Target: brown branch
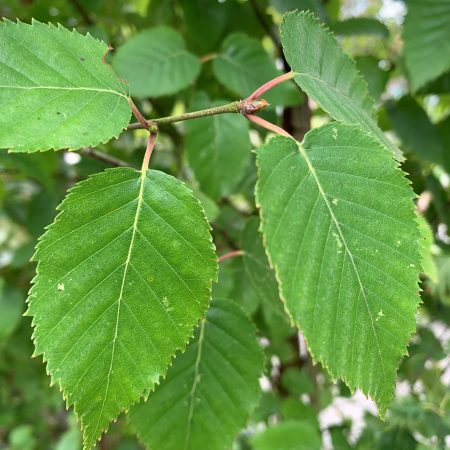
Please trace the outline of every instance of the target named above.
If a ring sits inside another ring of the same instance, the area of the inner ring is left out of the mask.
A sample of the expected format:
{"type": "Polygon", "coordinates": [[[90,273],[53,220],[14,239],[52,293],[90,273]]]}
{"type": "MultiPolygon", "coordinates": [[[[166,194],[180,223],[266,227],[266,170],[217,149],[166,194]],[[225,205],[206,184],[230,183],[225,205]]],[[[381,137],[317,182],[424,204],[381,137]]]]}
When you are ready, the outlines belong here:
{"type": "Polygon", "coordinates": [[[235,251],[231,251],[219,257],[218,260],[219,263],[224,261],[235,257],[244,255],[244,251],[240,250],[233,250],[235,251]]]}
{"type": "Polygon", "coordinates": [[[78,153],[82,155],[90,158],[95,159],[110,165],[117,167],[130,167],[131,165],[124,161],[105,153],[90,147],[79,149],[78,153]]]}

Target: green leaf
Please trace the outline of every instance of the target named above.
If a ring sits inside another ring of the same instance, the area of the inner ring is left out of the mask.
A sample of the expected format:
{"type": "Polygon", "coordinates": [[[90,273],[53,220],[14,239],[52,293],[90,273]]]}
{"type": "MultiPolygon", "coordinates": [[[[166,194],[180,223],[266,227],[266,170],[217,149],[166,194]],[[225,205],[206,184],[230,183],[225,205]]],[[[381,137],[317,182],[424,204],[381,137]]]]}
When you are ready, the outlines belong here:
{"type": "Polygon", "coordinates": [[[450,2],[446,0],[407,0],[408,12],[406,16],[403,30],[404,50],[406,66],[408,70],[413,90],[417,90],[428,82],[435,79],[450,69],[450,2]]]}
{"type": "Polygon", "coordinates": [[[298,397],[294,396],[288,396],[283,402],[281,406],[282,417],[286,420],[293,419],[304,422],[310,422],[314,426],[319,427],[318,418],[316,411],[312,405],[303,403],[298,397]]]}
{"type": "MultiPolygon", "coordinates": [[[[211,116],[188,122],[186,126],[186,138],[185,149],[187,160],[194,173],[202,191],[214,200],[228,196],[241,178],[242,172],[249,161],[251,148],[250,143],[248,121],[236,114],[223,114],[211,116]]],[[[195,97],[191,109],[196,110],[223,105],[225,101],[210,102],[206,94],[200,93],[195,97]]]]}
{"type": "Polygon", "coordinates": [[[60,155],[54,152],[48,152],[43,154],[39,153],[32,154],[14,153],[0,152],[0,168],[6,167],[4,168],[14,169],[25,177],[35,180],[42,184],[48,191],[55,191],[55,182],[53,176],[57,169],[58,161],[60,155]]]}
{"type": "Polygon", "coordinates": [[[389,31],[385,24],[373,18],[365,17],[353,17],[345,20],[332,23],[330,27],[335,34],[343,36],[362,35],[373,35],[380,38],[385,39],[389,37],[389,31]]]}
{"type": "Polygon", "coordinates": [[[224,261],[220,263],[218,278],[221,281],[213,287],[212,296],[214,298],[233,298],[237,299],[238,303],[247,314],[251,316],[257,311],[260,305],[260,299],[257,293],[245,275],[244,263],[243,262],[242,257],[236,257],[224,261]]]}
{"type": "MultiPolygon", "coordinates": [[[[279,295],[278,285],[274,272],[271,268],[263,245],[261,232],[259,232],[260,222],[258,218],[254,217],[248,219],[242,232],[240,241],[242,250],[244,251],[243,262],[244,260],[245,275],[253,289],[257,294],[262,304],[262,313],[265,321],[273,331],[284,333],[290,331],[289,320],[279,295]]],[[[240,278],[244,275],[240,273],[240,278]]]]}
{"type": "Polygon", "coordinates": [[[283,14],[289,11],[295,10],[302,11],[306,11],[308,10],[315,13],[322,21],[326,21],[327,17],[327,12],[323,3],[319,0],[269,0],[269,3],[278,11],[283,14]]]}
{"type": "Polygon", "coordinates": [[[9,448],[12,450],[33,450],[37,443],[36,439],[34,435],[34,429],[32,425],[20,425],[11,430],[8,437],[9,448]]]}
{"type": "Polygon", "coordinates": [[[398,155],[398,149],[388,140],[377,126],[373,100],[369,95],[367,84],[357,70],[354,61],[342,51],[333,35],[325,29],[312,14],[292,12],[285,15],[280,27],[281,37],[284,54],[290,66],[295,73],[294,79],[306,94],[316,102],[329,114],[336,120],[359,125],[392,151],[398,155]]]}
{"type": "Polygon", "coordinates": [[[258,218],[254,217],[247,220],[245,227],[241,235],[241,249],[245,252],[243,257],[246,273],[250,281],[254,288],[258,293],[261,299],[267,304],[272,306],[272,311],[278,304],[282,305],[279,295],[278,286],[274,272],[271,268],[264,249],[262,241],[262,237],[259,231],[260,223],[258,218]]]}
{"type": "MultiPolygon", "coordinates": [[[[435,125],[438,130],[444,149],[443,156],[443,166],[448,173],[450,170],[450,153],[448,150],[450,147],[450,114],[443,119],[435,125]]],[[[450,76],[449,78],[449,84],[450,82],[450,76]]]]}
{"type": "Polygon", "coordinates": [[[359,57],[355,58],[356,67],[362,75],[367,82],[370,95],[375,99],[378,100],[382,93],[384,92],[386,84],[389,78],[389,72],[385,70],[382,70],[379,66],[380,61],[376,58],[369,55],[359,57]]]}
{"type": "Polygon", "coordinates": [[[55,450],[79,450],[82,444],[82,437],[79,428],[76,423],[76,421],[73,421],[73,425],[66,431],[62,434],[55,447],[55,450]]]}
{"type": "MultiPolygon", "coordinates": [[[[417,94],[420,95],[435,94],[439,95],[446,94],[450,92],[450,72],[448,71],[431,82],[425,84],[423,87],[418,90],[417,94]]],[[[440,99],[443,100],[445,97],[440,99]]]]}
{"type": "MultiPolygon", "coordinates": [[[[334,450],[353,450],[355,447],[348,442],[348,440],[351,435],[351,421],[349,425],[349,423],[344,421],[343,425],[335,425],[328,428],[330,435],[333,447],[334,450]]],[[[358,447],[359,450],[361,449],[358,447]]]]}
{"type": "Polygon", "coordinates": [[[131,95],[138,97],[158,97],[173,94],[191,85],[199,74],[201,66],[199,58],[187,51],[182,35],[170,28],[162,26],[142,31],[132,38],[119,48],[112,61],[113,66],[119,75],[129,82],[131,95]]]}
{"type": "Polygon", "coordinates": [[[417,218],[422,238],[421,245],[422,267],[423,271],[433,283],[438,283],[438,273],[436,264],[433,257],[432,248],[434,244],[434,240],[433,231],[423,215],[418,214],[417,218]]]}
{"type": "MultiPolygon", "coordinates": [[[[450,431],[450,425],[446,423],[445,416],[448,422],[448,414],[443,413],[439,413],[439,410],[435,411],[426,403],[422,402],[417,398],[412,396],[406,396],[393,404],[390,425],[394,427],[396,425],[400,428],[408,429],[411,433],[418,432],[423,436],[430,438],[439,439],[439,443],[445,448],[444,442],[450,431]]],[[[444,412],[445,405],[441,409],[444,412]]]]}
{"type": "Polygon", "coordinates": [[[291,420],[287,420],[276,425],[268,428],[262,433],[257,435],[251,439],[252,447],[255,450],[320,450],[322,446],[320,433],[317,428],[311,425],[310,423],[291,420]]]}
{"type": "Polygon", "coordinates": [[[205,214],[209,222],[213,222],[218,217],[220,213],[220,209],[218,205],[209,197],[201,191],[199,190],[198,186],[194,185],[188,185],[189,188],[192,189],[194,195],[200,202],[205,212],[205,214]]]}
{"type": "Polygon", "coordinates": [[[415,315],[418,302],[418,276],[420,269],[419,233],[414,210],[413,193],[406,179],[389,151],[357,126],[333,123],[308,132],[302,144],[289,138],[275,137],[258,150],[259,180],[257,186],[257,200],[261,208],[262,228],[268,253],[280,284],[280,293],[293,320],[303,331],[313,358],[321,362],[333,378],[342,378],[351,389],[359,388],[377,402],[380,413],[384,414],[394,392],[396,371],[415,326],[415,315]]]}
{"type": "Polygon", "coordinates": [[[450,305],[450,254],[444,251],[437,255],[435,259],[435,263],[437,268],[437,272],[435,275],[435,279],[436,281],[431,284],[431,291],[439,300],[439,301],[445,305],[450,305]]]}
{"type": "Polygon", "coordinates": [[[42,354],[53,383],[60,383],[68,405],[73,405],[84,430],[84,447],[89,450],[112,420],[151,390],[165,372],[175,352],[184,348],[198,320],[205,314],[210,298],[211,280],[216,277],[217,263],[204,213],[197,201],[180,181],[153,169],[142,175],[134,169],[120,168],[97,174],[75,186],[60,206],[60,213],[40,241],[34,258],[38,261],[37,272],[29,298],[28,315],[33,316],[35,351],[36,355],[42,354]]]}
{"type": "Polygon", "coordinates": [[[233,9],[234,3],[230,2],[204,2],[204,0],[182,0],[182,5],[184,13],[184,19],[187,30],[187,39],[203,54],[216,50],[227,27],[233,19],[233,9]]]}
{"type": "MultiPolygon", "coordinates": [[[[261,85],[274,78],[282,74],[276,67],[274,62],[267,53],[260,42],[243,34],[237,33],[229,36],[223,43],[221,51],[218,56],[213,62],[213,69],[215,77],[228,89],[243,98],[248,96],[261,85]]],[[[264,94],[264,97],[269,103],[281,105],[290,105],[299,103],[300,97],[294,84],[290,82],[278,85],[272,90],[264,94]]]]}
{"type": "Polygon", "coordinates": [[[311,395],[314,391],[314,385],[310,377],[304,369],[302,370],[298,368],[293,367],[289,367],[281,374],[281,384],[287,391],[291,393],[299,396],[303,394],[307,394],[311,395]]]}
{"type": "Polygon", "coordinates": [[[108,51],[107,45],[89,35],[85,36],[70,31],[60,26],[48,25],[33,21],[31,25],[17,22],[0,21],[0,40],[2,44],[0,51],[0,103],[2,107],[0,118],[0,148],[8,148],[12,151],[29,152],[67,148],[74,149],[106,142],[119,135],[129,122],[131,114],[128,98],[123,85],[102,58],[108,51]]]}
{"type": "Polygon", "coordinates": [[[424,109],[419,105],[415,99],[409,96],[405,96],[396,102],[386,102],[386,108],[390,120],[396,133],[401,140],[404,148],[407,152],[411,152],[427,161],[439,164],[444,164],[444,146],[437,128],[431,121],[424,109]]]}
{"type": "Polygon", "coordinates": [[[202,450],[218,450],[230,448],[234,437],[245,424],[250,414],[257,404],[260,392],[258,380],[262,373],[264,357],[257,340],[255,327],[237,304],[229,300],[214,300],[206,316],[196,331],[194,339],[183,354],[177,356],[165,379],[150,397],[148,401],[135,406],[130,413],[130,420],[141,441],[150,448],[161,450],[183,449],[202,450]]]}
{"type": "Polygon", "coordinates": [[[21,291],[8,284],[3,278],[0,278],[0,347],[14,331],[18,325],[21,319],[24,306],[24,296],[21,291]]]}

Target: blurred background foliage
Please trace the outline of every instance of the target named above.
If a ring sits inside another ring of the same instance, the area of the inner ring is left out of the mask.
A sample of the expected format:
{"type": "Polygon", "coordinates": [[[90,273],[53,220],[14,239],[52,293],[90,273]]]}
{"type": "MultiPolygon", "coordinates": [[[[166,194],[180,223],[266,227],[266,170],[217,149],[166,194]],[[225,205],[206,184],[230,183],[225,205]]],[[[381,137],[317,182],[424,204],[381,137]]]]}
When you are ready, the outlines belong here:
{"type": "MultiPolygon", "coordinates": [[[[171,115],[245,97],[258,86],[288,69],[282,58],[277,27],[284,12],[294,9],[310,9],[326,23],[346,50],[354,59],[379,107],[379,125],[407,156],[403,165],[415,190],[424,234],[422,296],[417,332],[399,369],[396,398],[384,422],[376,416],[376,406],[357,392],[353,394],[341,382],[332,382],[308,356],[304,340],[290,327],[278,298],[277,286],[260,239],[253,192],[256,178],[251,148],[264,141],[267,133],[249,126],[240,116],[221,116],[162,127],[151,165],[184,180],[200,198],[211,222],[218,255],[241,248],[247,256],[226,261],[220,266],[220,281],[214,288],[214,296],[234,298],[246,309],[258,326],[267,361],[260,404],[232,448],[236,450],[351,449],[450,449],[450,330],[450,238],[447,230],[450,225],[450,72],[432,75],[416,89],[411,88],[424,72],[442,63],[432,59],[419,69],[405,61],[404,42],[412,32],[403,34],[404,15],[417,6],[417,0],[238,0],[0,0],[0,15],[6,19],[58,23],[111,43],[115,50],[108,56],[119,75],[133,80],[129,89],[136,103],[148,118],[171,115]],[[164,66],[154,61],[159,49],[176,55],[177,49],[185,55],[172,66],[164,66]]],[[[54,217],[56,206],[74,183],[108,167],[87,149],[73,153],[61,151],[27,155],[0,153],[0,448],[19,450],[80,450],[81,436],[72,411],[67,411],[57,387],[50,387],[41,358],[33,359],[30,319],[23,316],[26,295],[36,267],[29,261],[38,237],[54,217]]],[[[292,84],[284,84],[265,96],[271,105],[262,115],[301,139],[307,130],[331,119],[292,84]]],[[[96,149],[138,168],[145,148],[145,132],[134,131],[96,149]]],[[[140,447],[122,416],[98,445],[100,449],[134,450],[140,447]]]]}

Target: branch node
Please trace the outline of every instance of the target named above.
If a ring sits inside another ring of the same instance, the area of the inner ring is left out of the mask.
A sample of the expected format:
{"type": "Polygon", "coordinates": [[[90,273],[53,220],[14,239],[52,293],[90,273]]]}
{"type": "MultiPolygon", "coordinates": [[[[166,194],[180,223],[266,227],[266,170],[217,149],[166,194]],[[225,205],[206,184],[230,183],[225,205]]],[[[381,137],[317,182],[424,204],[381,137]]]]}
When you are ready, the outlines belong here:
{"type": "Polygon", "coordinates": [[[264,108],[270,104],[264,99],[251,99],[247,98],[247,99],[239,101],[237,107],[239,112],[245,116],[250,115],[254,115],[264,108]]]}

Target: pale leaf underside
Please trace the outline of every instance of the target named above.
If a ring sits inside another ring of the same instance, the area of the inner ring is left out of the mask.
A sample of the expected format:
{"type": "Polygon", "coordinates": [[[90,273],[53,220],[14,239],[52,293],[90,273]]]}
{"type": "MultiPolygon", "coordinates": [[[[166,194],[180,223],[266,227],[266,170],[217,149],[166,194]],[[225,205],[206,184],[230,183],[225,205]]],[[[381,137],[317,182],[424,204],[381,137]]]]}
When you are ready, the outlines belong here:
{"type": "Polygon", "coordinates": [[[262,225],[267,251],[279,279],[281,294],[294,321],[303,331],[314,359],[320,361],[334,378],[343,378],[352,389],[360,388],[375,400],[383,414],[393,394],[397,367],[415,326],[415,314],[418,302],[418,276],[420,265],[418,228],[415,219],[412,190],[391,154],[368,134],[356,126],[334,123],[309,132],[302,145],[290,138],[276,137],[258,150],[259,181],[257,187],[257,199],[261,209],[262,225]]]}
{"type": "Polygon", "coordinates": [[[183,349],[199,319],[204,316],[210,299],[211,280],[215,278],[217,263],[207,221],[198,202],[181,182],[161,172],[151,170],[144,176],[132,169],[112,169],[94,176],[76,186],[60,206],[61,212],[40,241],[35,257],[38,262],[37,273],[29,298],[28,315],[33,315],[35,354],[43,354],[53,383],[59,382],[69,405],[73,404],[83,426],[85,449],[91,448],[111,421],[155,386],[177,350],[183,349]]]}

